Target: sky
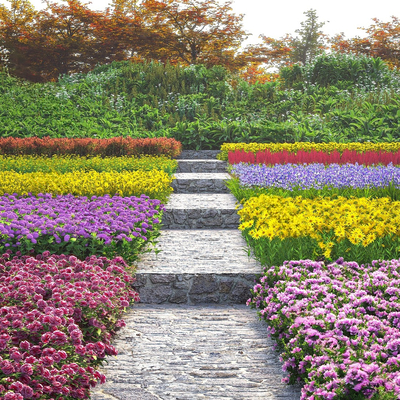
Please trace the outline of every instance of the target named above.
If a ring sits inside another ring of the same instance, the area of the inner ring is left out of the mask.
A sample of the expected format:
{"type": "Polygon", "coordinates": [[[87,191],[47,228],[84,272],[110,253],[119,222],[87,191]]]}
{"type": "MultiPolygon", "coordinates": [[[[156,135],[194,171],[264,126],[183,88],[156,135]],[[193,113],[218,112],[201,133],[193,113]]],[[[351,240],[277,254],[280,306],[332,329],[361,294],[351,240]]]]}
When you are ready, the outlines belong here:
{"type": "MultiPolygon", "coordinates": [[[[400,17],[400,2],[395,0],[335,0],[331,1],[317,0],[232,0],[232,9],[235,14],[244,14],[243,27],[247,32],[252,34],[245,44],[260,42],[259,35],[263,34],[268,37],[279,38],[288,33],[295,35],[295,30],[301,27],[300,23],[306,19],[304,12],[311,9],[315,9],[320,22],[326,22],[321,31],[330,36],[343,32],[347,38],[358,36],[365,36],[365,32],[357,27],[368,27],[373,23],[372,18],[377,18],[385,22],[391,21],[391,16],[400,17]]],[[[92,0],[91,8],[95,10],[104,10],[111,0],[92,0]]],[[[43,8],[42,0],[29,0],[38,9],[43,8]]],[[[8,1],[0,0],[3,4],[8,5],[8,1]]]]}

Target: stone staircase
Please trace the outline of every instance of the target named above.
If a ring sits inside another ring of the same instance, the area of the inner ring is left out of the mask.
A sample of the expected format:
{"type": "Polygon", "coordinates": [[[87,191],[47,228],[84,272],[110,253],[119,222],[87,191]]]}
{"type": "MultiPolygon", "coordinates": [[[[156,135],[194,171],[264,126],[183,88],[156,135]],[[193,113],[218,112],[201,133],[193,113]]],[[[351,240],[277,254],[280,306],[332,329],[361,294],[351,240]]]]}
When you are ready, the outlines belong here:
{"type": "Polygon", "coordinates": [[[181,156],[172,194],[163,217],[163,229],[157,246],[159,253],[146,253],[138,264],[134,288],[140,293],[141,302],[133,306],[124,318],[128,326],[117,335],[115,342],[119,354],[115,359],[109,358],[109,364],[103,371],[107,377],[107,383],[92,390],[92,400],[118,399],[123,400],[186,399],[274,399],[299,400],[301,388],[288,386],[280,382],[283,375],[278,357],[268,336],[265,324],[259,321],[255,311],[245,306],[256,275],[262,271],[260,265],[247,255],[245,242],[237,228],[239,221],[234,198],[227,190],[223,182],[230,177],[226,172],[226,163],[214,159],[217,152],[209,151],[194,152],[184,151],[181,156]]]}

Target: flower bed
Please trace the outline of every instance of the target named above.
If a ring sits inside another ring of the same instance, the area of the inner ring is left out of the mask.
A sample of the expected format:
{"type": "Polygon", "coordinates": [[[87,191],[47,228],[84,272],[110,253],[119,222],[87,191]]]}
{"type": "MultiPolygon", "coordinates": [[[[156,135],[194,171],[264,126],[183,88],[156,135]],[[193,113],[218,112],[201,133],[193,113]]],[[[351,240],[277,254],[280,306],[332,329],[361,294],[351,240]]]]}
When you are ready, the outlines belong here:
{"type": "Polygon", "coordinates": [[[0,195],[17,193],[21,195],[46,193],[50,193],[54,195],[69,194],[76,196],[101,196],[107,194],[125,196],[139,196],[143,194],[155,199],[165,202],[173,190],[171,186],[173,178],[163,171],[154,170],[152,171],[128,171],[118,172],[112,171],[106,172],[86,171],[78,171],[61,174],[54,172],[49,173],[37,172],[21,174],[13,171],[0,171],[0,195]]]}
{"type": "Polygon", "coordinates": [[[390,259],[400,257],[400,202],[384,198],[371,199],[363,198],[346,199],[342,197],[334,198],[328,198],[305,199],[300,196],[294,198],[268,195],[262,195],[251,198],[245,202],[243,208],[238,212],[241,218],[239,229],[243,230],[249,244],[254,247],[256,256],[264,263],[268,265],[280,264],[287,260],[324,258],[330,260],[343,256],[347,260],[352,260],[362,263],[369,262],[373,259],[390,259]]]}
{"type": "Polygon", "coordinates": [[[7,253],[0,258],[0,397],[5,400],[40,399],[89,399],[89,389],[106,378],[93,368],[103,363],[106,355],[116,355],[116,349],[109,343],[112,336],[124,323],[120,318],[123,311],[133,299],[138,300],[137,294],[128,287],[133,279],[125,270],[127,266],[121,258],[111,260],[93,256],[81,262],[74,256],[54,256],[46,252],[33,258],[27,256],[10,258],[7,253]]]}
{"type": "Polygon", "coordinates": [[[319,163],[327,165],[330,164],[339,164],[356,163],[366,165],[375,165],[379,164],[388,165],[391,163],[396,165],[400,164],[400,151],[394,152],[372,151],[368,151],[360,153],[355,150],[349,150],[345,149],[341,153],[336,150],[330,153],[326,153],[322,151],[311,150],[311,151],[298,150],[296,153],[286,151],[272,152],[268,149],[264,151],[259,151],[255,154],[252,152],[246,152],[242,150],[237,150],[228,153],[228,161],[231,165],[243,162],[245,163],[273,165],[278,164],[304,164],[319,163]]]}
{"type": "Polygon", "coordinates": [[[42,155],[51,156],[57,154],[63,155],[70,154],[85,156],[91,156],[96,155],[103,156],[134,156],[146,154],[149,155],[164,155],[170,157],[177,157],[183,148],[180,142],[172,138],[143,138],[117,137],[106,139],[80,138],[52,138],[48,137],[40,138],[36,137],[18,138],[7,137],[9,138],[0,138],[0,154],[7,155],[42,155]]]}
{"type": "Polygon", "coordinates": [[[303,151],[307,152],[314,151],[326,153],[330,154],[337,150],[340,154],[346,151],[356,151],[357,153],[374,152],[398,152],[400,149],[400,142],[388,142],[374,143],[369,142],[361,143],[337,143],[333,142],[329,143],[298,142],[294,143],[225,143],[220,147],[221,151],[218,155],[217,158],[221,160],[228,160],[228,153],[238,150],[246,152],[250,152],[255,154],[262,151],[268,150],[272,153],[275,153],[285,151],[291,153],[296,153],[299,151],[303,151]]]}
{"type": "Polygon", "coordinates": [[[344,165],[332,164],[326,166],[322,164],[298,165],[294,164],[278,165],[270,167],[263,165],[257,165],[241,163],[231,166],[231,173],[238,178],[236,182],[227,183],[239,201],[262,193],[294,197],[299,195],[303,197],[312,198],[319,196],[329,196],[338,195],[348,197],[389,197],[393,200],[400,200],[400,168],[392,165],[371,167],[355,164],[348,164],[344,165]]]}
{"type": "Polygon", "coordinates": [[[112,171],[116,172],[129,171],[144,171],[161,170],[171,175],[177,170],[177,161],[163,156],[153,156],[131,157],[126,156],[116,157],[105,157],[95,156],[91,157],[73,156],[69,155],[65,156],[55,155],[50,157],[33,155],[23,156],[4,156],[0,155],[0,171],[14,171],[20,173],[45,172],[67,173],[77,171],[88,171],[93,170],[99,172],[108,172],[112,171]]]}
{"type": "Polygon", "coordinates": [[[0,196],[0,254],[10,248],[13,252],[19,251],[26,255],[32,252],[39,253],[47,251],[58,254],[72,254],[82,259],[90,255],[101,255],[111,258],[117,255],[124,257],[126,261],[134,261],[145,244],[150,243],[159,235],[159,226],[161,213],[164,207],[159,200],[151,199],[144,195],[136,197],[105,196],[90,198],[67,195],[53,197],[49,194],[25,197],[14,195],[0,196]]]}
{"type": "Polygon", "coordinates": [[[289,372],[289,382],[293,383],[300,379],[305,382],[302,392],[301,400],[397,399],[400,395],[400,260],[374,261],[369,265],[359,265],[354,262],[344,262],[341,258],[334,263],[326,265],[322,262],[306,260],[285,262],[282,266],[267,268],[260,280],[254,287],[253,296],[248,302],[251,307],[257,308],[260,317],[268,322],[270,334],[278,343],[281,350],[285,370],[289,372]]]}

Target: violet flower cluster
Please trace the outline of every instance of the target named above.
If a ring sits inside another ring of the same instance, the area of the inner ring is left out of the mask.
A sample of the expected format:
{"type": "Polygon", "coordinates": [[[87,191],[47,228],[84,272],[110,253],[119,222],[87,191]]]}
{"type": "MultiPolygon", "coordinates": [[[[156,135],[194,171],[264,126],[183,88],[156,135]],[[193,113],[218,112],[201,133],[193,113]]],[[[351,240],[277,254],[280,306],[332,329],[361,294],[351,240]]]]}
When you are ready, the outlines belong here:
{"type": "Polygon", "coordinates": [[[231,173],[237,176],[241,185],[245,187],[272,187],[290,190],[298,189],[302,190],[311,189],[322,189],[325,187],[341,189],[344,188],[361,189],[370,188],[383,188],[393,185],[396,189],[400,188],[400,168],[391,164],[387,166],[380,165],[376,166],[367,166],[356,164],[331,164],[327,166],[323,164],[293,164],[277,165],[270,167],[263,165],[256,165],[241,163],[232,166],[231,173]]]}
{"type": "Polygon", "coordinates": [[[304,381],[301,400],[370,398],[378,391],[383,390],[393,398],[400,398],[400,260],[382,261],[374,261],[369,265],[359,265],[354,262],[345,262],[340,259],[333,263],[325,266],[323,262],[306,260],[285,262],[283,266],[266,269],[259,282],[254,286],[253,295],[247,304],[257,309],[260,316],[268,322],[270,334],[276,339],[283,352],[281,356],[284,363],[284,370],[289,372],[288,382],[304,381]]]}
{"type": "Polygon", "coordinates": [[[71,195],[59,195],[53,198],[51,194],[30,195],[26,197],[13,194],[0,196],[0,250],[4,251],[11,248],[18,250],[35,249],[41,252],[48,250],[54,252],[61,250],[74,254],[74,247],[80,249],[79,242],[88,248],[93,241],[104,247],[121,242],[130,242],[134,239],[141,239],[141,242],[147,241],[152,232],[154,225],[159,224],[161,212],[164,208],[160,201],[144,195],[137,197],[125,197],[105,195],[100,197],[75,197],[71,195]]]}
{"type": "Polygon", "coordinates": [[[116,330],[125,325],[120,318],[124,310],[133,299],[138,301],[138,295],[130,288],[133,278],[124,270],[127,266],[121,257],[112,260],[93,256],[82,262],[73,256],[56,256],[46,252],[35,257],[17,256],[11,259],[10,254],[4,254],[0,259],[0,398],[6,400],[41,399],[65,399],[69,398],[86,399],[90,397],[89,389],[99,383],[105,381],[105,376],[94,368],[101,364],[107,355],[117,355],[116,349],[111,344],[111,339],[116,330]]]}

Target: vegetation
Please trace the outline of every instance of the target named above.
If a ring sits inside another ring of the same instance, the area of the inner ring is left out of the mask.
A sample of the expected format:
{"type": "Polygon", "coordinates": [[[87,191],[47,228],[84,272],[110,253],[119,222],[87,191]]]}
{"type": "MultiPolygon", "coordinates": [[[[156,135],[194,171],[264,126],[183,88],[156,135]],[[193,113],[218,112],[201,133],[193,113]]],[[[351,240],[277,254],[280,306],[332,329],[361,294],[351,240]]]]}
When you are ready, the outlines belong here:
{"type": "Polygon", "coordinates": [[[217,149],[225,142],[237,143],[294,142],[373,142],[398,141],[400,128],[400,81],[398,73],[380,60],[362,56],[333,54],[319,56],[312,62],[304,66],[296,65],[282,69],[281,79],[273,82],[251,84],[221,66],[206,67],[202,65],[182,66],[152,62],[136,63],[124,61],[98,66],[92,72],[62,76],[57,83],[27,83],[0,72],[0,136],[5,137],[102,138],[123,137],[165,137],[178,139],[186,149],[217,149]]]}

